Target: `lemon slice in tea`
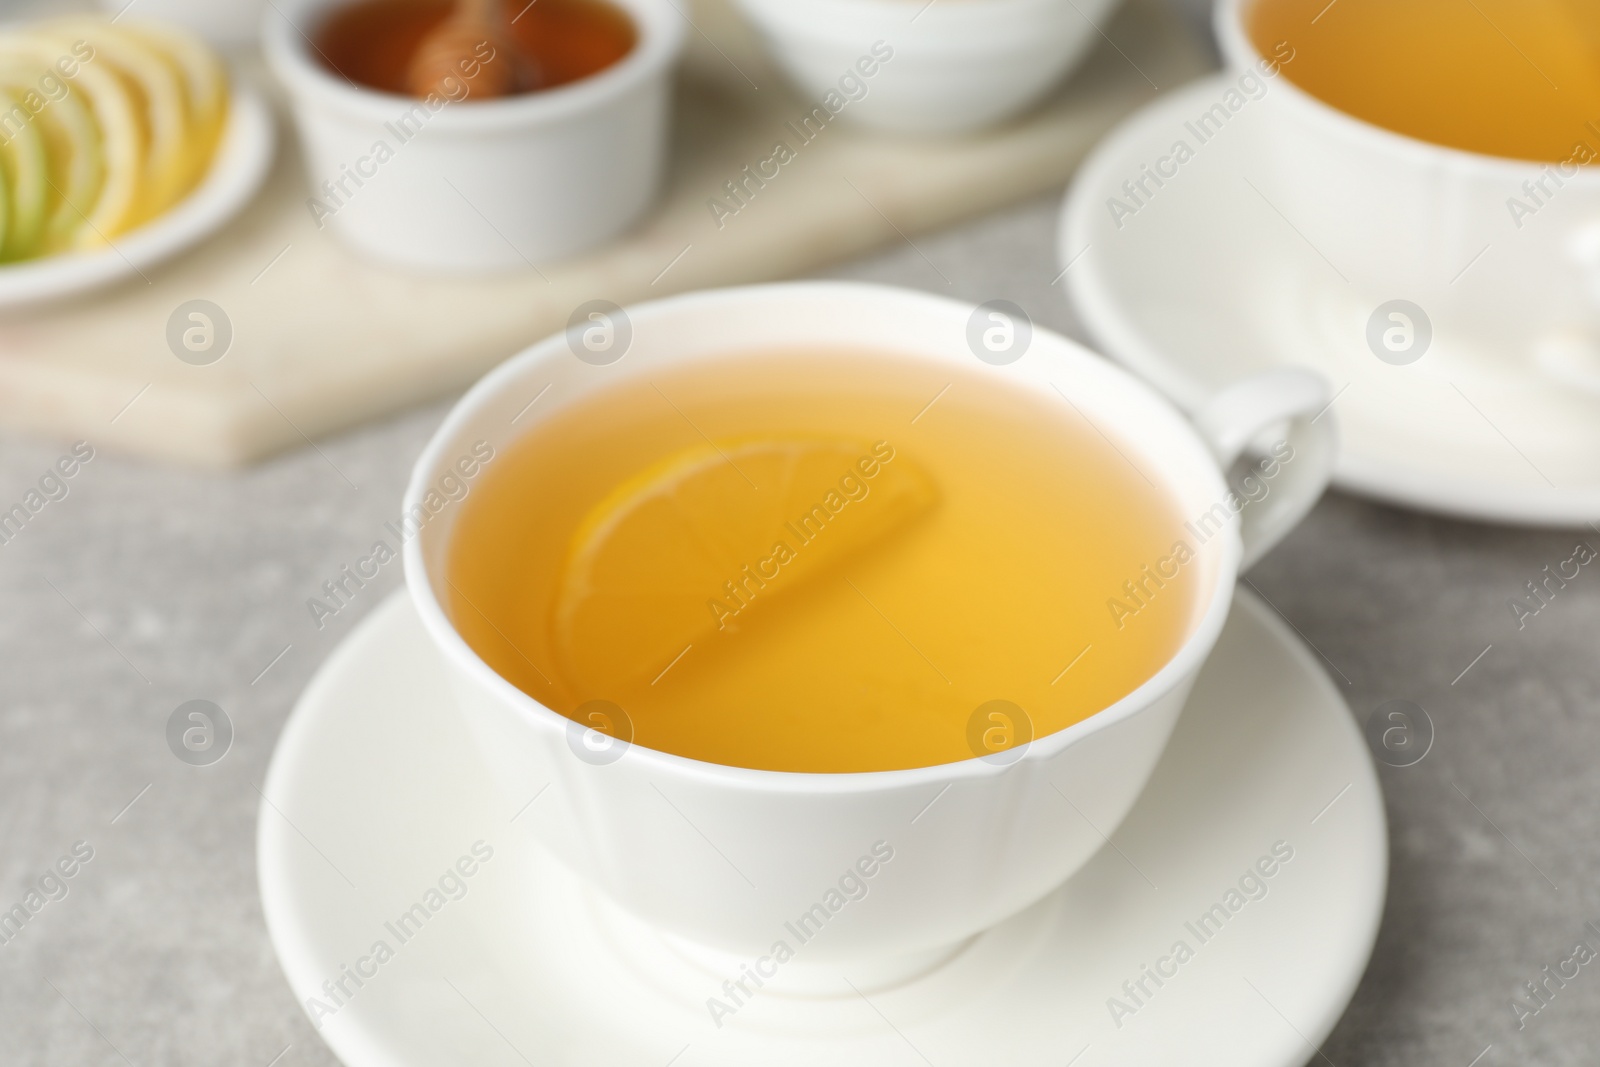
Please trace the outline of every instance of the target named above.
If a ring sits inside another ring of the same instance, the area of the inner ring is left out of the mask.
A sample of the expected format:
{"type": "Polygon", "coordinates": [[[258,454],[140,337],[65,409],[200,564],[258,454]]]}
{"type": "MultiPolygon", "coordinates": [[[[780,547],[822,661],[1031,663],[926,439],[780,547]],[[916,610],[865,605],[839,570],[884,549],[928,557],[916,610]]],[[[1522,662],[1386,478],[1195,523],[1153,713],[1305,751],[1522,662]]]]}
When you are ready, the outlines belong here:
{"type": "Polygon", "coordinates": [[[574,533],[554,604],[555,643],[569,682],[586,695],[614,694],[629,684],[651,681],[691,644],[726,638],[792,590],[815,581],[843,561],[880,544],[929,511],[938,498],[933,482],[918,466],[887,444],[809,439],[749,439],[690,447],[653,465],[618,486],[594,507],[574,533]]]}

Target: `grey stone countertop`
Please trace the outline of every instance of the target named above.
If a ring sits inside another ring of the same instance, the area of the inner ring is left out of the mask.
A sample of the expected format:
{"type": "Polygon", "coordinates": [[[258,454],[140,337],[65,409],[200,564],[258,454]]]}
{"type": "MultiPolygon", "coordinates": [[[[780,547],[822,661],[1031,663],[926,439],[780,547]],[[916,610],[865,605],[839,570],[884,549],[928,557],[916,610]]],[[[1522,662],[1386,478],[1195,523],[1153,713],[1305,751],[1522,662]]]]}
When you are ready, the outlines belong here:
{"type": "MultiPolygon", "coordinates": [[[[194,473],[98,453],[0,555],[0,902],[7,908],[81,839],[94,848],[60,900],[49,903],[0,953],[0,1062],[12,1065],[245,1065],[334,1065],[279,971],[258,905],[254,843],[260,784],[280,729],[307,680],[354,623],[401,580],[395,566],[320,632],[309,624],[305,602],[395,514],[409,466],[447,407],[441,402],[230,474],[194,473]],[[227,708],[237,732],[231,752],[211,767],[186,766],[169,752],[164,727],[177,704],[203,696],[227,708]]],[[[1600,948],[1600,891],[1600,653],[1600,580],[1587,568],[1521,630],[1507,603],[1546,565],[1568,558],[1579,538],[1600,546],[1596,533],[1516,530],[1432,518],[1332,493],[1250,579],[1319,653],[1358,717],[1395,697],[1422,704],[1437,728],[1432,751],[1411,768],[1380,767],[1392,840],[1392,880],[1376,952],[1351,1006],[1313,1061],[1344,1065],[1593,1065],[1600,1040],[1600,967],[1585,967],[1520,1031],[1510,999],[1584,940],[1600,948]]],[[[1052,243],[1058,197],[1051,196],[836,270],[831,275],[908,285],[976,301],[1005,296],[1041,323],[1082,338],[1055,277],[1052,243]]],[[[0,438],[0,502],[18,501],[70,447],[60,442],[0,438]]]]}

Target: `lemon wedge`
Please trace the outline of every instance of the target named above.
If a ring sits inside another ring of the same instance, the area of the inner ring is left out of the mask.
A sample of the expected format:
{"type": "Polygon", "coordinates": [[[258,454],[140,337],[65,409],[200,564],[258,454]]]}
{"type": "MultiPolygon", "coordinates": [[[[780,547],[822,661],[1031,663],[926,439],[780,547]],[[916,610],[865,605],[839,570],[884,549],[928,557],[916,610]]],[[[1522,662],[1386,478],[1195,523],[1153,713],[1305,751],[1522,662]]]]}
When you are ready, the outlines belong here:
{"type": "MultiPolygon", "coordinates": [[[[78,209],[91,207],[101,184],[103,163],[99,135],[93,119],[78,94],[68,91],[44,105],[34,117],[45,151],[50,207],[36,251],[46,254],[70,246],[75,234],[83,227],[83,218],[78,209]]],[[[44,69],[18,64],[14,59],[0,62],[0,88],[28,104],[30,93],[35,93],[44,69]]]]}
{"type": "MultiPolygon", "coordinates": [[[[132,93],[109,65],[96,60],[82,63],[68,83],[70,94],[80,94],[86,110],[92,115],[97,135],[100,176],[91,201],[68,200],[79,225],[72,243],[78,247],[93,247],[135,225],[144,168],[144,135],[132,93]]],[[[73,40],[30,29],[0,36],[0,60],[21,69],[49,70],[59,57],[71,54],[73,40]]],[[[51,178],[59,188],[62,182],[51,178]]],[[[58,105],[53,101],[46,110],[58,105]]]]}
{"type": "MultiPolygon", "coordinates": [[[[178,82],[186,132],[170,190],[174,202],[197,183],[208,169],[227,115],[228,81],[226,69],[216,52],[195,36],[156,23],[136,22],[115,27],[113,33],[120,40],[121,50],[113,54],[113,62],[120,55],[142,51],[166,66],[178,82]]],[[[106,23],[87,18],[63,21],[61,25],[70,32],[78,32],[95,45],[103,41],[106,23]]],[[[161,205],[153,209],[158,212],[168,205],[161,205]]]]}
{"type": "MultiPolygon", "coordinates": [[[[0,147],[0,158],[8,176],[11,194],[10,223],[0,257],[10,261],[34,255],[45,227],[49,196],[44,141],[35,123],[25,121],[20,123],[0,147]]],[[[18,95],[0,88],[0,112],[15,114],[22,106],[18,95]]]]}
{"type": "Polygon", "coordinates": [[[216,52],[195,36],[152,23],[132,23],[124,31],[161,54],[173,67],[184,83],[188,110],[198,143],[219,134],[226,115],[228,99],[228,78],[226,68],[216,52]]]}
{"type": "Polygon", "coordinates": [[[3,168],[0,168],[0,246],[2,248],[9,230],[11,210],[10,205],[11,195],[9,181],[3,168]]]}
{"type": "Polygon", "coordinates": [[[91,205],[76,204],[87,226],[78,231],[76,245],[94,247],[136,226],[145,166],[146,153],[142,128],[134,103],[116,75],[104,69],[84,67],[75,78],[74,89],[83,91],[99,132],[101,156],[103,160],[102,181],[91,205]]]}
{"type": "Polygon", "coordinates": [[[553,607],[555,646],[567,680],[578,692],[599,697],[656,676],[691,644],[734,633],[775,601],[897,533],[935,506],[938,491],[926,473],[888,444],[816,439],[750,439],[694,446],[662,460],[619,485],[593,508],[573,534],[553,607]]]}
{"type": "Polygon", "coordinates": [[[132,226],[161,214],[187,192],[193,171],[189,147],[194,138],[186,95],[186,84],[172,62],[134,33],[104,21],[86,18],[69,18],[52,23],[36,32],[65,52],[78,39],[86,40],[96,53],[96,58],[82,67],[79,75],[90,72],[101,62],[114,69],[129,91],[138,101],[145,151],[143,180],[131,220],[132,226]]]}
{"type": "Polygon", "coordinates": [[[157,25],[131,27],[85,16],[71,16],[29,25],[0,28],[0,168],[7,183],[6,234],[0,242],[0,259],[14,260],[59,252],[97,248],[173,208],[202,180],[216,153],[228,115],[229,75],[219,56],[191,33],[157,25]]]}

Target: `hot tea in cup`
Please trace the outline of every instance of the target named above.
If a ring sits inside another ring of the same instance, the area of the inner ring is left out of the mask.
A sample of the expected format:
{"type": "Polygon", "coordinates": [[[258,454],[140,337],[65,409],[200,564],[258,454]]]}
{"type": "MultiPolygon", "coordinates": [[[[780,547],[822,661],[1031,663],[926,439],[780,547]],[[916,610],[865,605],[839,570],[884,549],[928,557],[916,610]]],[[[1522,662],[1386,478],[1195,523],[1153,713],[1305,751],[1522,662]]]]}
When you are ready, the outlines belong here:
{"type": "Polygon", "coordinates": [[[1279,40],[1291,42],[1296,58],[1281,69],[1291,82],[1340,111],[1408,137],[1484,155],[1539,163],[1588,162],[1600,148],[1595,122],[1600,121],[1600,6],[1586,0],[1474,0],[1470,4],[1437,0],[1317,0],[1257,0],[1245,18],[1251,40],[1263,54],[1270,54],[1279,40]]]}
{"type": "Polygon", "coordinates": [[[991,700],[1010,701],[1027,716],[985,725],[991,748],[1056,732],[1115,702],[1153,675],[1180,646],[1203,599],[1189,563],[1197,546],[1160,471],[1144,471],[1059,396],[1038,396],[1005,384],[974,359],[971,371],[950,370],[889,352],[816,349],[728,356],[672,368],[597,391],[552,415],[507,446],[460,507],[449,557],[449,615],[470,645],[495,671],[547,706],[590,726],[580,709],[604,700],[627,713],[634,743],[715,764],[783,771],[877,771],[957,762],[974,757],[968,726],[975,709],[991,700]]]}

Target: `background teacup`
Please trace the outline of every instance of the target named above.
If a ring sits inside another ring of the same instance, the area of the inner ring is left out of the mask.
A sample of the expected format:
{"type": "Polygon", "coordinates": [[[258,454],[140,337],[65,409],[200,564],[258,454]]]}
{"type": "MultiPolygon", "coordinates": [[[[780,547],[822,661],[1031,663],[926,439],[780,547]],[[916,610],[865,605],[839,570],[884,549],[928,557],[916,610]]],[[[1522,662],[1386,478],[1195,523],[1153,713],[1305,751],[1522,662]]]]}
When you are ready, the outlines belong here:
{"type": "MultiPolygon", "coordinates": [[[[1573,238],[1586,226],[1600,221],[1600,170],[1486,155],[1413,138],[1354,117],[1293,84],[1291,58],[1260,106],[1259,118],[1272,129],[1262,192],[1301,235],[1350,283],[1368,309],[1396,299],[1419,304],[1439,328],[1488,342],[1483,347],[1530,352],[1539,337],[1586,319],[1590,308],[1573,238]],[[1513,200],[1536,210],[1513,209],[1513,200]]],[[[1213,21],[1226,62],[1237,70],[1256,66],[1264,59],[1248,29],[1252,11],[1269,0],[1218,0],[1213,21]]],[[[1589,134],[1589,147],[1600,155],[1600,134],[1589,134]]]]}
{"type": "MultiPolygon", "coordinates": [[[[1180,515],[1194,519],[1193,561],[1200,595],[1183,642],[1169,661],[1131,694],[1072,727],[1033,740],[1014,761],[980,758],[914,769],[837,774],[779,772],[710,764],[645,748],[582,745],[571,721],[535,701],[487,666],[460,636],[446,609],[453,510],[440,510],[404,548],[407,586],[428,633],[444,658],[454,693],[511,811],[540,796],[522,825],[603,895],[657,929],[736,959],[760,957],[847,878],[870,879],[869,891],[829,918],[826,934],[804,948],[806,964],[900,961],[913,968],[1039,899],[1084,864],[1128,812],[1160,755],[1192,684],[1227,619],[1236,575],[1294,526],[1321,494],[1331,470],[1334,436],[1322,379],[1298,368],[1271,372],[1226,389],[1192,423],[1140,381],[1057,334],[1035,327],[1021,357],[985,371],[1052,400],[1066,418],[1085,417],[1120,442],[1132,461],[1164,483],[1180,515]],[[1282,428],[1293,454],[1260,504],[1233,510],[1224,473],[1264,431],[1282,428]]],[[[415,515],[464,454],[505,447],[518,432],[591,391],[690,360],[803,348],[893,351],[954,369],[975,367],[972,305],[914,292],[850,283],[798,283],[694,293],[611,313],[620,351],[599,360],[565,333],[545,339],[491,372],[460,401],[418,459],[404,504],[415,515]]]]}
{"type": "Polygon", "coordinates": [[[347,243],[372,258],[419,270],[446,272],[517,270],[573,255],[624,231],[640,217],[658,192],[664,169],[673,66],[684,42],[684,21],[670,0],[611,0],[631,17],[639,36],[632,50],[617,63],[577,82],[499,99],[473,100],[469,79],[460,79],[461,93],[440,104],[359,87],[326,67],[310,44],[327,14],[349,0],[288,0],[270,6],[262,22],[263,46],[271,68],[288,91],[310,188],[309,212],[347,243]]]}

